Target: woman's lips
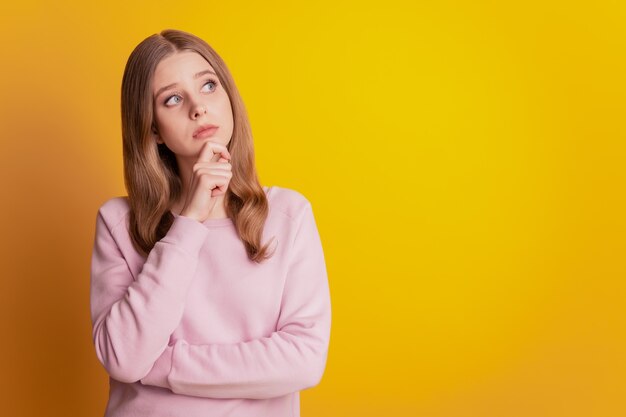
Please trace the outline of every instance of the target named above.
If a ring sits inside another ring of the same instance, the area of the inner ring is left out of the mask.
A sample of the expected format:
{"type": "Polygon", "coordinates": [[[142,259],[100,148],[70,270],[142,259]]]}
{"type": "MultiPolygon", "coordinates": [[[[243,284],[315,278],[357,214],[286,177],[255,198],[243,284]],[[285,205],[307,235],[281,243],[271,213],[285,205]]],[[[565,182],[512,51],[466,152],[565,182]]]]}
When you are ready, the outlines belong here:
{"type": "Polygon", "coordinates": [[[214,135],[218,128],[217,126],[211,126],[200,131],[193,136],[197,139],[202,139],[208,137],[210,137],[214,135]]]}

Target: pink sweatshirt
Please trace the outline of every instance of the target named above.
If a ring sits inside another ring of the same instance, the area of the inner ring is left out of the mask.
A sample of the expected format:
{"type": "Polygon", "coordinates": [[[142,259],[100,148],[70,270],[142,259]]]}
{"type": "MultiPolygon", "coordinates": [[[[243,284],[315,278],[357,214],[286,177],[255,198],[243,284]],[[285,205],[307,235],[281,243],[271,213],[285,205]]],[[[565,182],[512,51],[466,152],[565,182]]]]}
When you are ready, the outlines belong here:
{"type": "Polygon", "coordinates": [[[330,335],[331,311],[329,288],[323,251],[310,202],[299,192],[281,187],[264,187],[270,206],[261,244],[274,240],[269,249],[276,248],[274,256],[260,264],[250,261],[230,219],[209,219],[202,223],[188,217],[177,215],[168,233],[156,244],[146,259],[133,248],[128,232],[128,204],[125,197],[111,198],[100,207],[97,217],[91,267],[90,305],[96,354],[109,375],[110,389],[105,417],[175,416],[186,417],[295,417],[300,415],[299,391],[319,384],[325,369],[330,335]]]}

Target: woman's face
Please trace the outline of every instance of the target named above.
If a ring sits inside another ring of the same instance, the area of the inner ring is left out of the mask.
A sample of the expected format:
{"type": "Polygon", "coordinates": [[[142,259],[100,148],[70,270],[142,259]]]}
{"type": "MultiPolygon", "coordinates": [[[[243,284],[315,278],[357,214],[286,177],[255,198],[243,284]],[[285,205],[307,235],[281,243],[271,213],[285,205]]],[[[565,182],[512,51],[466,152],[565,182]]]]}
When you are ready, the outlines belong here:
{"type": "Polygon", "coordinates": [[[211,65],[198,53],[190,51],[176,53],[163,59],[156,67],[153,79],[153,98],[155,121],[157,132],[154,137],[158,143],[164,143],[180,159],[195,159],[206,140],[214,141],[226,146],[230,141],[233,130],[233,115],[229,98],[211,65]],[[218,126],[212,135],[210,130],[196,138],[194,134],[198,129],[207,125],[218,126]]]}

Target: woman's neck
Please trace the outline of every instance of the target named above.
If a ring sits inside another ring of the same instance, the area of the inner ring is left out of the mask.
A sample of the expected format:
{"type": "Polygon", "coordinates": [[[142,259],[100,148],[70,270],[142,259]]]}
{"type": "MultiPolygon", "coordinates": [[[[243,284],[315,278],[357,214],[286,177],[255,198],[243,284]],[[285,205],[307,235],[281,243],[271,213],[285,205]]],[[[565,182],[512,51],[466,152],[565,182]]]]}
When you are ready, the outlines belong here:
{"type": "MultiPolygon", "coordinates": [[[[225,209],[224,195],[218,195],[220,196],[212,197],[217,199],[216,203],[211,213],[208,218],[211,219],[216,219],[227,218],[228,216],[225,209]]],[[[181,197],[179,201],[175,203],[171,209],[171,211],[179,215],[183,210],[186,199],[186,192],[181,197]]]]}

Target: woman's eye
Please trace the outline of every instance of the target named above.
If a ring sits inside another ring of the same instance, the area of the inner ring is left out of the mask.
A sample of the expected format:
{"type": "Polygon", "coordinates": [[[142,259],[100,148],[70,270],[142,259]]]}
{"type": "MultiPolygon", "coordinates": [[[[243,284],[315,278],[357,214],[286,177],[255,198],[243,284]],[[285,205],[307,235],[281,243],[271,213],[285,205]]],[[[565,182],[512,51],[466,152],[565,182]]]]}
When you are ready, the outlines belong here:
{"type": "MultiPolygon", "coordinates": [[[[178,98],[180,99],[180,96],[176,95],[174,95],[170,97],[166,100],[165,104],[167,105],[170,104],[172,99],[174,98],[178,98]]],[[[174,103],[171,104],[175,104],[179,102],[180,100],[178,101],[174,103]]]]}
{"type": "MultiPolygon", "coordinates": [[[[178,104],[182,99],[180,95],[173,95],[169,97],[168,97],[164,103],[167,106],[174,104],[178,104]],[[174,99],[176,98],[179,100],[173,101],[171,100],[174,99]]],[[[213,80],[208,80],[203,86],[203,90],[205,86],[212,84],[213,85],[212,89],[210,86],[209,90],[210,92],[214,91],[217,87],[217,82],[213,80]]]]}
{"type": "Polygon", "coordinates": [[[210,80],[206,82],[203,87],[209,84],[213,84],[213,89],[212,87],[211,91],[216,89],[217,85],[216,81],[210,80]]]}

